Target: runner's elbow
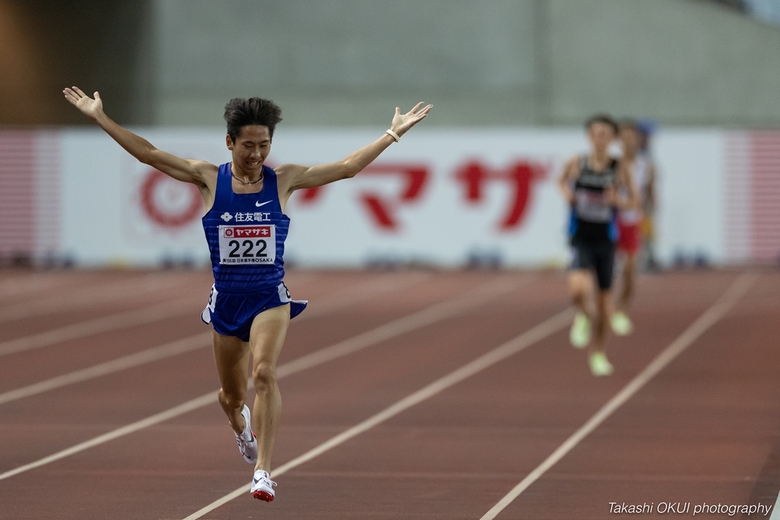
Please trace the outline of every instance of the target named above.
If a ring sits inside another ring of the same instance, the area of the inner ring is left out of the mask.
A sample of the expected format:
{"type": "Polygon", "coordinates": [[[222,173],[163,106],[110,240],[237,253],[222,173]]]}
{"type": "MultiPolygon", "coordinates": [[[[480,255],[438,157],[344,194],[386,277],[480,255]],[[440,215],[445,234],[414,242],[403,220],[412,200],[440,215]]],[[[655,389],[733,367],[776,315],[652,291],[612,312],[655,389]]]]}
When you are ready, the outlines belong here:
{"type": "Polygon", "coordinates": [[[342,178],[352,178],[356,176],[366,165],[357,164],[351,161],[344,161],[342,164],[342,178]]]}
{"type": "Polygon", "coordinates": [[[153,147],[149,147],[140,151],[136,157],[139,161],[143,163],[153,167],[159,170],[163,166],[163,162],[161,156],[160,158],[159,150],[153,147]]]}

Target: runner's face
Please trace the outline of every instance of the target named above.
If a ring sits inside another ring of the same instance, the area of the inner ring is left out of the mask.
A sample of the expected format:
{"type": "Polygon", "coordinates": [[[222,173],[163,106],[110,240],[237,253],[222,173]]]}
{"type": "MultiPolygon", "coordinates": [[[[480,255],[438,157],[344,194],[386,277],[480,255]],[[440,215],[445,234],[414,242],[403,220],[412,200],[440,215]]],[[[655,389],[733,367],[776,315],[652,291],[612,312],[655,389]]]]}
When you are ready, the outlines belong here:
{"type": "Polygon", "coordinates": [[[248,174],[253,174],[260,170],[266,158],[270,151],[271,143],[269,130],[266,126],[258,125],[249,125],[241,128],[240,133],[233,142],[228,134],[226,140],[228,149],[232,150],[232,157],[234,166],[242,172],[248,174]]]}
{"type": "Polygon", "coordinates": [[[593,147],[595,152],[605,152],[608,150],[609,146],[616,136],[611,126],[605,123],[599,122],[593,122],[588,130],[589,139],[593,147]]]}
{"type": "Polygon", "coordinates": [[[637,131],[633,128],[625,127],[620,130],[620,138],[624,152],[633,155],[638,151],[640,143],[639,135],[637,131]]]}

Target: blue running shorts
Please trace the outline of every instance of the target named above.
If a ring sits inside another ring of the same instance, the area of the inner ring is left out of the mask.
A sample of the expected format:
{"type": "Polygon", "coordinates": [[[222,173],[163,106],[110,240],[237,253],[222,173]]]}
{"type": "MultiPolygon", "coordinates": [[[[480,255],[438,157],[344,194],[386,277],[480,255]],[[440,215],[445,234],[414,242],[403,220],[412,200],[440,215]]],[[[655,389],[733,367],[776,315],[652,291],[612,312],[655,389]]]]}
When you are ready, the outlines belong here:
{"type": "Polygon", "coordinates": [[[286,304],[290,304],[290,317],[294,318],[306,308],[308,301],[304,300],[292,300],[288,289],[282,281],[277,287],[264,291],[245,293],[218,293],[216,288],[212,286],[208,304],[201,314],[202,321],[207,324],[211,324],[216,332],[222,335],[237,337],[245,342],[249,341],[251,326],[255,317],[263,311],[286,304]]]}

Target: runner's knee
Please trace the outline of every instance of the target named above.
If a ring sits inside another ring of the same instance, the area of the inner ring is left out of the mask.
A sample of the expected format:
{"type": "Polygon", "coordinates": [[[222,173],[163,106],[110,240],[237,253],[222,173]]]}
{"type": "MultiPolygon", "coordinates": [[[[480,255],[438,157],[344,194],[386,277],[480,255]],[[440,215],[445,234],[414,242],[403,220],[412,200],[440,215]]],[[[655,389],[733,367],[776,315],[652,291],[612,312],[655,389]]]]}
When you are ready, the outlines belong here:
{"type": "Polygon", "coordinates": [[[234,410],[242,408],[244,404],[245,400],[245,393],[232,392],[228,392],[221,388],[218,395],[219,400],[223,406],[234,410]]]}
{"type": "Polygon", "coordinates": [[[569,289],[572,296],[574,299],[583,298],[587,296],[589,292],[590,286],[589,280],[582,276],[576,275],[572,275],[569,280],[569,289]]]}
{"type": "Polygon", "coordinates": [[[272,363],[260,361],[262,362],[257,363],[252,372],[254,384],[257,391],[265,391],[276,384],[277,379],[276,368],[272,363]]]}

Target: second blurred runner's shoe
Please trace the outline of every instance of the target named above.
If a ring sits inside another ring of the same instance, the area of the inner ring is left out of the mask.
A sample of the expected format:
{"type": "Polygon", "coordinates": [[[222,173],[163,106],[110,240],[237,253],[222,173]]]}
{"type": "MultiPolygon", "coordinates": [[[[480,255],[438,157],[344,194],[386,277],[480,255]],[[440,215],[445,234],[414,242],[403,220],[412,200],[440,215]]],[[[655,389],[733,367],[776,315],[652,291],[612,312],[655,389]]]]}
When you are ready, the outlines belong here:
{"type": "Polygon", "coordinates": [[[244,431],[240,434],[235,434],[238,447],[241,454],[246,461],[247,462],[253,464],[257,462],[258,450],[256,437],[251,428],[250,411],[248,406],[244,405],[241,414],[245,420],[245,426],[244,431]]]}
{"type": "Polygon", "coordinates": [[[607,376],[612,374],[614,370],[613,365],[608,360],[606,356],[603,352],[592,352],[589,356],[588,360],[592,374],[597,377],[602,376],[607,376]]]}
{"type": "Polygon", "coordinates": [[[622,336],[627,335],[631,333],[633,329],[633,325],[629,317],[622,311],[618,311],[612,315],[610,321],[612,329],[616,335],[622,336]]]}
{"type": "Polygon", "coordinates": [[[579,312],[575,314],[574,321],[570,330],[570,336],[569,336],[571,344],[576,348],[585,348],[590,342],[590,321],[585,314],[579,312]]]}

